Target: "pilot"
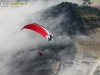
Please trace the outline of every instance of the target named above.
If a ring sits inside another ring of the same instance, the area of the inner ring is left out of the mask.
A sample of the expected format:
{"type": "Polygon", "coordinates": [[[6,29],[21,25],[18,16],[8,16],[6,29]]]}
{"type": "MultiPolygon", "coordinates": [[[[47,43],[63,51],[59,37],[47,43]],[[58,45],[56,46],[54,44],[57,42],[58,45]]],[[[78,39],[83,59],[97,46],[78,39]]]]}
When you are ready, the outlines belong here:
{"type": "Polygon", "coordinates": [[[39,51],[38,54],[39,56],[43,56],[45,54],[43,52],[39,51]]]}

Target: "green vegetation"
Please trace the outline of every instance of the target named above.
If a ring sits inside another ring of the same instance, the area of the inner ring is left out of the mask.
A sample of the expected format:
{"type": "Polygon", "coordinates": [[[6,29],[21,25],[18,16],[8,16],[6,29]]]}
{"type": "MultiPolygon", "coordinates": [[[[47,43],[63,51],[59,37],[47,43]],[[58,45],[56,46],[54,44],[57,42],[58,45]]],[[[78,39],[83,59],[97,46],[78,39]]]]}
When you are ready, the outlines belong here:
{"type": "Polygon", "coordinates": [[[85,28],[88,30],[94,30],[96,28],[100,27],[100,10],[92,7],[86,6],[82,6],[84,7],[80,7],[79,6],[78,11],[80,14],[84,22],[85,28]]]}
{"type": "Polygon", "coordinates": [[[77,33],[77,32],[81,32],[83,34],[88,32],[86,31],[92,31],[96,28],[100,27],[100,11],[99,9],[88,6],[78,6],[78,5],[74,3],[75,4],[67,2],[63,2],[50,8],[46,10],[45,11],[42,16],[43,16],[45,20],[52,19],[60,15],[60,14],[64,14],[64,16],[63,20],[60,24],[60,25],[63,29],[62,33],[65,32],[66,32],[70,35],[73,35],[77,33]]]}

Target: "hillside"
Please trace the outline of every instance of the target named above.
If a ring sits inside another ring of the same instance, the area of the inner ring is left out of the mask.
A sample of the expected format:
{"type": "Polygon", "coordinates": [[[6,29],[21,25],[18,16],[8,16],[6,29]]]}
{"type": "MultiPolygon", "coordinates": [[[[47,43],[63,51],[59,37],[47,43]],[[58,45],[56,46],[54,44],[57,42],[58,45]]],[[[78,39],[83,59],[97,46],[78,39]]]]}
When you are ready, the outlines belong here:
{"type": "MultiPolygon", "coordinates": [[[[67,2],[63,2],[55,6],[52,6],[54,7],[47,9],[43,14],[42,16],[45,20],[46,18],[46,21],[54,18],[60,15],[61,14],[65,15],[64,16],[63,19],[54,29],[55,31],[59,31],[60,27],[61,28],[60,32],[58,32],[56,33],[62,35],[64,33],[68,33],[68,35],[72,35],[70,36],[74,35],[74,40],[75,44],[77,47],[78,52],[81,52],[81,49],[84,53],[83,54],[89,55],[89,54],[93,56],[98,57],[100,53],[99,51],[100,47],[100,38],[99,40],[100,34],[100,10],[96,8],[88,6],[79,6],[76,4],[71,3],[67,2]],[[91,54],[90,52],[91,50],[91,54]],[[78,35],[80,36],[77,36],[78,35]],[[78,38],[79,37],[81,38],[78,38]]],[[[53,24],[52,21],[51,23],[53,24]]]]}
{"type": "Polygon", "coordinates": [[[96,28],[100,27],[100,10],[99,10],[95,8],[93,8],[89,6],[79,6],[76,4],[74,4],[66,2],[62,2],[62,3],[52,7],[52,8],[47,9],[43,14],[43,16],[42,14],[43,18],[47,20],[51,18],[52,19],[55,17],[59,16],[60,14],[64,14],[64,16],[62,22],[60,22],[60,23],[56,28],[62,27],[63,31],[62,29],[62,32],[66,32],[71,35],[76,34],[78,32],[80,32],[84,34],[84,33],[88,33],[88,31],[92,31],[96,28]]]}
{"type": "MultiPolygon", "coordinates": [[[[20,75],[56,75],[58,71],[59,71],[61,67],[59,68],[60,65],[59,62],[64,62],[68,60],[72,60],[76,58],[76,56],[79,57],[82,55],[84,55],[84,57],[89,57],[98,58],[100,53],[99,51],[100,47],[100,10],[87,6],[79,6],[76,4],[71,3],[67,2],[63,2],[59,4],[51,7],[45,10],[43,10],[31,16],[36,16],[34,17],[36,20],[37,18],[39,23],[44,25],[51,31],[54,36],[54,43],[47,43],[43,42],[33,49],[31,50],[25,51],[23,50],[18,52],[17,54],[13,55],[11,62],[10,60],[10,65],[14,64],[11,67],[11,71],[10,69],[9,75],[15,75],[17,71],[19,75],[20,72],[20,75]],[[40,50],[44,52],[46,54],[42,57],[38,56],[37,51],[40,50]],[[42,11],[42,15],[41,13],[42,11]]],[[[67,65],[71,65],[72,62],[68,62],[69,64],[67,65]]],[[[33,20],[32,21],[33,23],[33,20]]]]}
{"type": "Polygon", "coordinates": [[[91,4],[88,6],[94,7],[100,9],[100,2],[95,2],[91,4]]]}

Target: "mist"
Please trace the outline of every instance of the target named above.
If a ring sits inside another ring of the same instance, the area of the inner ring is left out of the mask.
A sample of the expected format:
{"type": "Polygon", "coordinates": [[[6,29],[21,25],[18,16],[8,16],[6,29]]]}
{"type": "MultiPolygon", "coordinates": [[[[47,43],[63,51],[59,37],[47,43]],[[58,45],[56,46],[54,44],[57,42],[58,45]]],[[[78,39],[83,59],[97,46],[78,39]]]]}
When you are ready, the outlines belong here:
{"type": "MultiPolygon", "coordinates": [[[[38,1],[34,0],[36,1],[27,1],[27,5],[22,7],[10,7],[2,8],[2,10],[0,10],[0,74],[3,75],[8,75],[9,71],[9,67],[10,68],[8,63],[12,60],[11,59],[14,55],[15,54],[19,51],[21,50],[25,50],[25,51],[35,48],[33,47],[38,47],[39,44],[44,44],[42,43],[43,41],[45,45],[46,43],[47,45],[47,40],[40,35],[32,32],[33,31],[27,30],[25,30],[21,31],[21,28],[25,25],[31,22],[32,23],[36,22],[43,25],[53,33],[54,36],[54,33],[52,31],[52,27],[55,27],[62,19],[62,15],[61,15],[58,17],[59,21],[56,23],[51,27],[47,25],[48,23],[49,22],[45,23],[41,23],[43,22],[38,19],[40,18],[35,18],[36,13],[40,12],[41,11],[54,5],[56,5],[63,1],[65,1],[81,4],[84,2],[80,0],[62,0],[56,1],[54,0],[50,1],[50,0],[46,2],[41,0],[36,0],[38,1]]],[[[7,1],[9,0],[6,1],[8,2],[12,2],[14,0],[10,1],[12,0],[7,1]]],[[[3,2],[7,0],[1,0],[1,2],[3,2]]],[[[69,38],[70,37],[67,37],[67,41],[69,38]]],[[[56,39],[59,39],[60,35],[59,37],[56,39]]],[[[57,18],[55,19],[54,20],[58,19],[57,18]]],[[[20,0],[16,0],[18,1],[20,0]]],[[[57,41],[56,43],[58,43],[57,41]]]]}

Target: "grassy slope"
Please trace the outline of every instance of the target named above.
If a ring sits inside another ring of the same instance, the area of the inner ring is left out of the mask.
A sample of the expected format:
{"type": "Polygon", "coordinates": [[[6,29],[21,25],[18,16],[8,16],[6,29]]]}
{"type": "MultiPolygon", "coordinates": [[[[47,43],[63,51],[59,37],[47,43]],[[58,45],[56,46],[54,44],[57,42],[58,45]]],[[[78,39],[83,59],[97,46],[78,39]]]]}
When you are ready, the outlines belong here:
{"type": "MultiPolygon", "coordinates": [[[[95,18],[94,24],[92,24],[93,22],[93,20],[89,19],[91,20],[86,23],[85,21],[85,23],[86,27],[91,31],[96,32],[91,34],[87,36],[85,36],[85,39],[87,40],[81,40],[83,39],[80,40],[79,38],[75,38],[75,40],[74,40],[77,47],[78,53],[78,55],[82,54],[85,55],[92,56],[96,58],[100,58],[100,28],[99,23],[100,25],[100,21],[99,19],[97,24],[96,17],[98,17],[96,14],[91,12],[92,13],[87,14],[89,13],[83,13],[82,18],[83,16],[83,19],[91,18],[95,18]],[[92,26],[90,27],[91,29],[88,28],[88,26],[92,26]],[[95,26],[99,25],[98,26],[98,27],[95,26]],[[94,26],[96,27],[91,27],[94,26]]],[[[94,7],[99,9],[100,9],[100,2],[98,3],[93,3],[89,5],[89,6],[93,7],[94,10],[94,7]]]]}
{"type": "Polygon", "coordinates": [[[78,38],[74,38],[76,39],[74,40],[77,47],[78,52],[79,56],[81,54],[91,57],[92,57],[92,56],[96,58],[100,58],[100,28],[97,28],[98,32],[97,30],[95,34],[88,35],[90,36],[86,36],[85,35],[84,40],[78,38]],[[85,39],[86,39],[86,40],[85,41],[85,39]]]}

